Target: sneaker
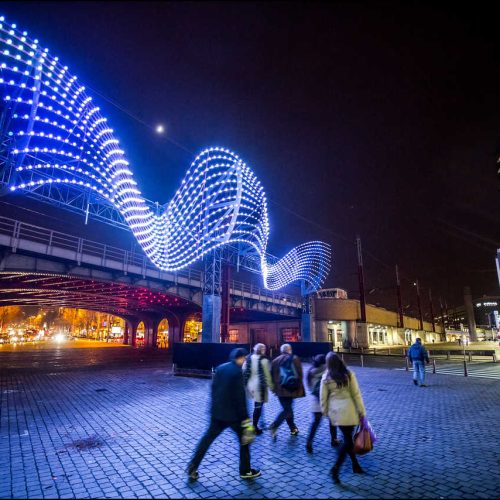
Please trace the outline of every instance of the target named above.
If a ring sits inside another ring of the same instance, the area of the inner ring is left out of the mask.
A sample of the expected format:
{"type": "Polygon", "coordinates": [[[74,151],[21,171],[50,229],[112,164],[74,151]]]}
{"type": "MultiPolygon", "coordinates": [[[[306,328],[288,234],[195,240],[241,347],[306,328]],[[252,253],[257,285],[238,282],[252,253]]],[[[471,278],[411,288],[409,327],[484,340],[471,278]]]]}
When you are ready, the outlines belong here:
{"type": "Polygon", "coordinates": [[[250,471],[246,473],[242,474],[240,474],[240,477],[243,479],[252,479],[261,476],[261,474],[260,470],[256,469],[250,469],[250,471]]]}
{"type": "Polygon", "coordinates": [[[299,433],[299,429],[295,427],[294,429],[290,431],[290,434],[293,436],[297,436],[299,433]]]}
{"type": "Polygon", "coordinates": [[[414,385],[418,386],[418,384],[417,380],[413,379],[413,381],[414,385]]]}
{"type": "Polygon", "coordinates": [[[194,481],[198,479],[199,478],[199,474],[198,471],[191,467],[189,467],[187,473],[188,471],[188,476],[191,481],[194,481]]]}
{"type": "Polygon", "coordinates": [[[274,443],[277,439],[277,428],[271,427],[269,428],[271,436],[271,437],[274,443]]]}

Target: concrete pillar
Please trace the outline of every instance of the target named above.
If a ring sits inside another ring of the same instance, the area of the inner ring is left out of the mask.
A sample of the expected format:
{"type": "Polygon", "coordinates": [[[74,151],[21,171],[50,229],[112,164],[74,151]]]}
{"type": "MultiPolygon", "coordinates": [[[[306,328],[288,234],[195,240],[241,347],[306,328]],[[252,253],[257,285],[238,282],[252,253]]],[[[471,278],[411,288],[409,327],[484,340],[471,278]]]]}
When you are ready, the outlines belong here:
{"type": "Polygon", "coordinates": [[[124,341],[127,345],[136,346],[136,342],[137,328],[140,322],[140,320],[136,318],[124,318],[125,322],[126,342],[125,341],[125,333],[124,336],[124,341]]]}
{"type": "Polygon", "coordinates": [[[368,324],[366,323],[360,323],[362,322],[356,324],[356,337],[358,344],[359,347],[367,348],[369,347],[368,324]]]}
{"type": "Polygon", "coordinates": [[[354,346],[356,338],[356,321],[354,320],[350,320],[345,322],[346,323],[346,327],[347,339],[349,341],[351,346],[354,346]]]}
{"type": "Polygon", "coordinates": [[[303,342],[308,342],[312,341],[311,333],[312,315],[311,313],[304,313],[303,311],[301,321],[301,337],[303,342]]]}
{"type": "Polygon", "coordinates": [[[326,321],[316,321],[316,341],[319,342],[328,342],[328,322],[326,321]]]}
{"type": "Polygon", "coordinates": [[[157,342],[158,328],[161,321],[160,318],[151,317],[143,320],[145,327],[145,337],[144,348],[155,349],[157,348],[157,342]]]}
{"type": "Polygon", "coordinates": [[[472,300],[471,289],[467,285],[464,289],[464,303],[468,322],[469,332],[470,341],[474,342],[478,340],[477,337],[476,326],[474,314],[474,310],[472,300]]]}
{"type": "Polygon", "coordinates": [[[127,321],[125,319],[125,325],[124,329],[123,342],[124,345],[128,345],[129,343],[129,325],[127,321]]]}
{"type": "Polygon", "coordinates": [[[221,308],[222,306],[221,301],[221,297],[216,295],[203,295],[202,322],[202,342],[207,343],[215,342],[220,343],[221,308]]]}

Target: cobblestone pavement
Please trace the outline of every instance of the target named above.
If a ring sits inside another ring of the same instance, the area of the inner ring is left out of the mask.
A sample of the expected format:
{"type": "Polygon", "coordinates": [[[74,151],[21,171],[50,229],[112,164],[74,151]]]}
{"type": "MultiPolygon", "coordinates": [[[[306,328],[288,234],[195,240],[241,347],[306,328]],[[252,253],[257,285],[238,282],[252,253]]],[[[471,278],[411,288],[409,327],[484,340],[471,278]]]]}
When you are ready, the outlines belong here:
{"type": "MultiPolygon", "coordinates": [[[[233,433],[228,430],[214,443],[200,467],[200,479],[194,483],[186,481],[185,468],[199,438],[206,428],[209,380],[171,376],[170,366],[146,359],[144,363],[125,364],[90,370],[3,370],[0,377],[0,498],[86,498],[93,497],[122,498],[433,498],[496,498],[500,489],[498,437],[500,381],[428,374],[429,388],[414,387],[409,373],[392,369],[355,367],[370,420],[379,437],[375,450],[359,459],[367,475],[353,475],[347,461],[341,472],[342,485],[334,485],[328,474],[336,453],[330,446],[327,425],[323,422],[318,432],[312,457],[305,453],[305,441],[310,419],[307,397],[296,402],[296,420],[301,432],[298,437],[290,437],[285,423],[279,430],[277,443],[273,444],[267,432],[257,438],[251,449],[253,466],[261,468],[263,476],[247,483],[238,476],[238,447],[233,433]]],[[[278,411],[277,399],[273,396],[263,411],[268,424],[278,411]]]]}

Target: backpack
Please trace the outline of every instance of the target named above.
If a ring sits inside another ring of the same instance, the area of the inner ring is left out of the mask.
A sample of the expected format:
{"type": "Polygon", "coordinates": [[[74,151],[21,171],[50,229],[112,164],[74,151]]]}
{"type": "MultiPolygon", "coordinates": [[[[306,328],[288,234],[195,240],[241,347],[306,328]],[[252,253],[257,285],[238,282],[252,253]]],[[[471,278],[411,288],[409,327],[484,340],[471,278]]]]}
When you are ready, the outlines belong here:
{"type": "Polygon", "coordinates": [[[316,397],[319,398],[320,394],[321,378],[316,382],[316,383],[313,388],[311,394],[316,397]]]}
{"type": "Polygon", "coordinates": [[[279,368],[280,380],[280,386],[286,390],[291,392],[296,391],[299,387],[299,382],[298,378],[293,361],[293,356],[289,356],[289,358],[281,364],[279,368]]]}

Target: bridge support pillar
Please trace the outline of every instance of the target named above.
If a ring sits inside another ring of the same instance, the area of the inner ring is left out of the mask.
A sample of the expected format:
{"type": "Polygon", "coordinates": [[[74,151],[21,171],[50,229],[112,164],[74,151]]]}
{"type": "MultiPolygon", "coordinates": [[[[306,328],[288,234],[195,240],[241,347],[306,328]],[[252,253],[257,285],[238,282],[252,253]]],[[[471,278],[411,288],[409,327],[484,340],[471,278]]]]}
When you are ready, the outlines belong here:
{"type": "Polygon", "coordinates": [[[206,343],[215,342],[220,342],[221,324],[221,314],[222,304],[220,295],[203,295],[202,322],[202,342],[206,343]]]}
{"type": "Polygon", "coordinates": [[[301,321],[301,340],[304,342],[308,342],[312,341],[312,314],[310,313],[304,313],[303,311],[301,321]]]}
{"type": "Polygon", "coordinates": [[[136,346],[136,341],[137,329],[140,322],[138,318],[125,318],[125,324],[124,339],[123,343],[127,345],[136,346]]]}
{"type": "Polygon", "coordinates": [[[161,321],[161,318],[147,318],[143,320],[145,327],[145,337],[144,348],[155,349],[157,348],[158,328],[161,321]]]}

